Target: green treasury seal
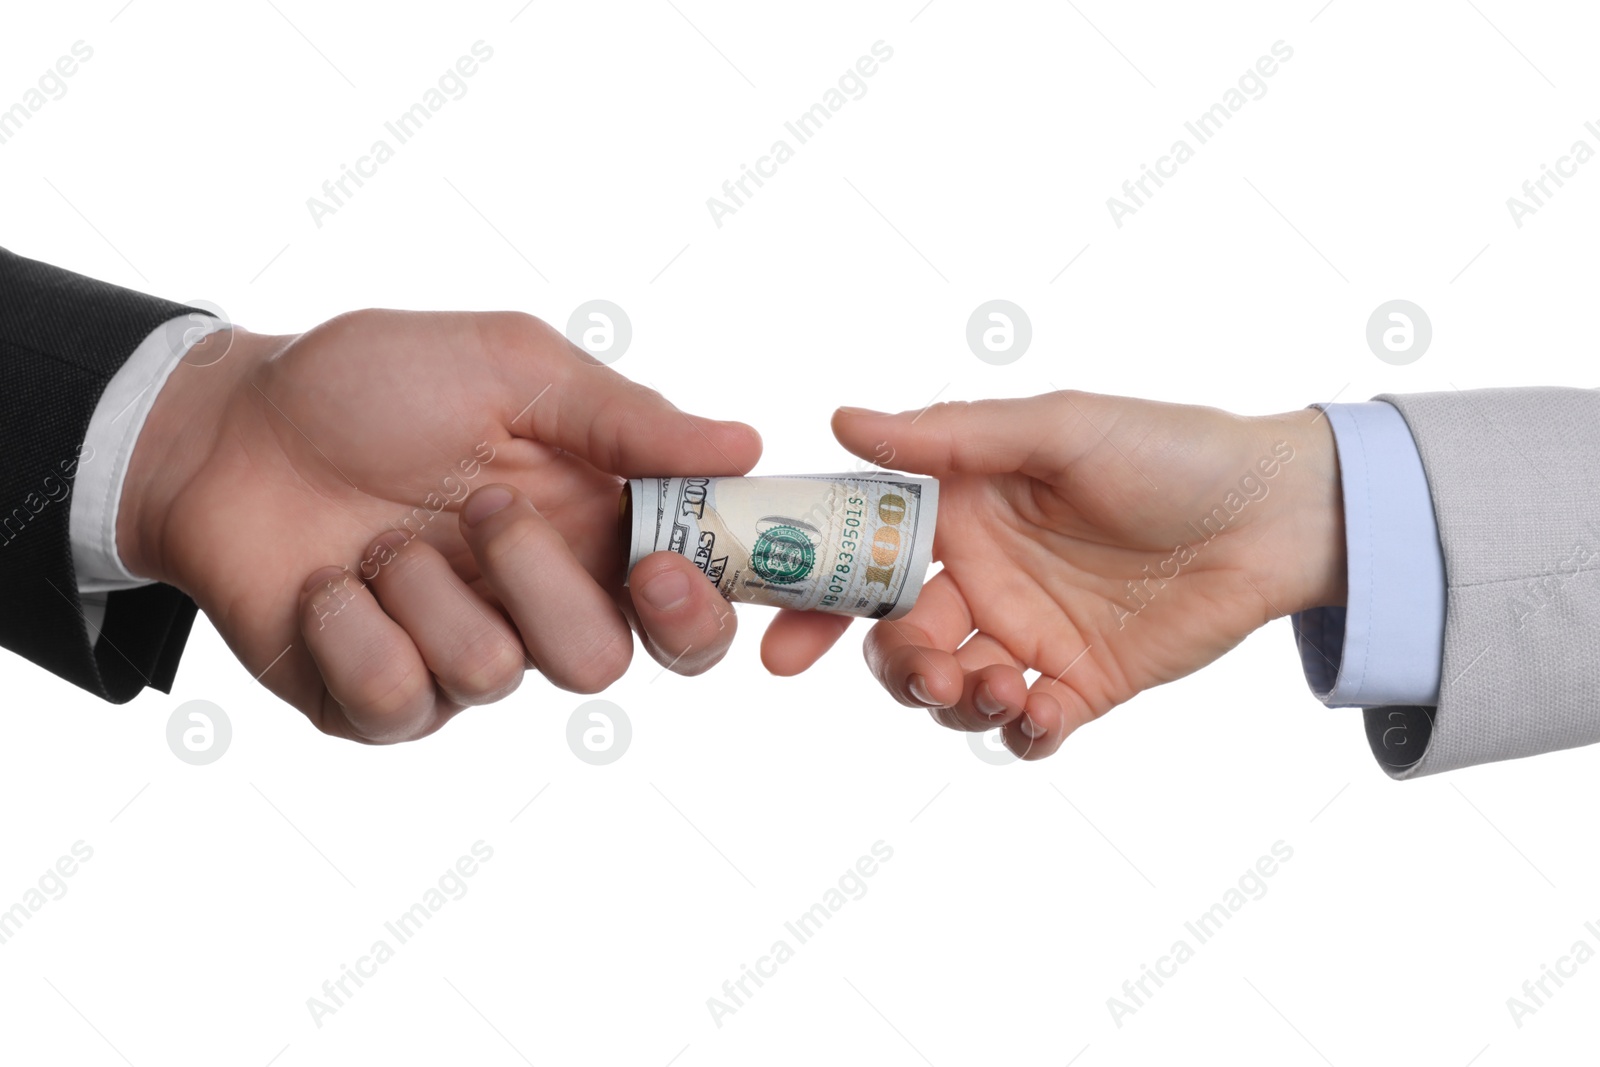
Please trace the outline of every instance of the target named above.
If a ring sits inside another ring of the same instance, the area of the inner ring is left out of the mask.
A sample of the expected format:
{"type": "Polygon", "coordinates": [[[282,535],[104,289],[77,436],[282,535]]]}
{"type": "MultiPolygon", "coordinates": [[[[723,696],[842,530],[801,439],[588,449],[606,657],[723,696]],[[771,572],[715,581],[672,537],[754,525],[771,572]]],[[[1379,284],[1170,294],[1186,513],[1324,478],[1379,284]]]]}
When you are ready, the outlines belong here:
{"type": "Polygon", "coordinates": [[[750,554],[751,565],[761,578],[775,584],[791,584],[805,578],[811,571],[815,563],[815,549],[806,534],[793,526],[778,525],[760,534],[750,554]]]}

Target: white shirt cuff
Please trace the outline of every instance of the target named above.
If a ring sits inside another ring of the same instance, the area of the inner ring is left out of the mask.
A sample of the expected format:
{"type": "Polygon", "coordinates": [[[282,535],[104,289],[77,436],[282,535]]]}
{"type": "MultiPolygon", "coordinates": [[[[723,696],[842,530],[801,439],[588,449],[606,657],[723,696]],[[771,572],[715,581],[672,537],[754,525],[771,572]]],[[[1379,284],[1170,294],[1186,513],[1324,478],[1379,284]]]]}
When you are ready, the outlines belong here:
{"type": "Polygon", "coordinates": [[[69,532],[77,583],[92,638],[96,638],[103,621],[106,593],[151,584],[150,580],[132,574],[122,562],[115,540],[120,501],[131,457],[144,423],[168,377],[190,348],[211,333],[230,328],[228,322],[194,312],[161,324],[144,339],[109,382],[92,415],[81,452],[70,505],[69,532]]]}

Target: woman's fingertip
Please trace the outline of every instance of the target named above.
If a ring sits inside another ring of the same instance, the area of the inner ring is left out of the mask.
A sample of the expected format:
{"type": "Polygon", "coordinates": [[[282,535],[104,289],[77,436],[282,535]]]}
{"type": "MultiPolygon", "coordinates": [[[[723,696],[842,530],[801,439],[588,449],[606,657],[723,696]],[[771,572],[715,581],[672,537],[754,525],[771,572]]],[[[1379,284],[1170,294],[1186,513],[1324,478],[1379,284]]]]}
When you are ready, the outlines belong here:
{"type": "Polygon", "coordinates": [[[932,696],[925,678],[919,674],[912,674],[907,681],[907,690],[914,699],[926,707],[940,707],[942,703],[932,696]]]}
{"type": "Polygon", "coordinates": [[[980,713],[990,718],[995,718],[1005,713],[1006,705],[994,695],[987,681],[979,684],[974,693],[974,704],[980,713]]]}

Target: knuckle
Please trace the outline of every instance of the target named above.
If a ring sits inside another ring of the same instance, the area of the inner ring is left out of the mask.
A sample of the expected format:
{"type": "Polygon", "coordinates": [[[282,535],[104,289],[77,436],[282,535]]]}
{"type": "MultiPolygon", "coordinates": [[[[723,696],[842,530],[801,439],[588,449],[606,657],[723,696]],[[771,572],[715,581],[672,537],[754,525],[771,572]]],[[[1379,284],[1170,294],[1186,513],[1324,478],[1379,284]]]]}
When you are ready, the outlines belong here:
{"type": "Polygon", "coordinates": [[[533,315],[516,311],[492,311],[472,314],[471,321],[480,340],[508,366],[525,359],[530,352],[537,358],[545,360],[571,347],[554,327],[533,315]]]}
{"type": "Polygon", "coordinates": [[[932,414],[936,425],[945,426],[965,427],[974,417],[980,417],[987,410],[984,405],[992,402],[959,400],[943,400],[934,405],[932,414]]]}
{"type": "Polygon", "coordinates": [[[1085,413],[1092,405],[1092,396],[1079,390],[1069,389],[1059,389],[1045,395],[1045,410],[1056,425],[1066,427],[1074,426],[1085,417],[1085,413]]]}
{"type": "Polygon", "coordinates": [[[491,313],[491,327],[508,351],[534,352],[547,359],[551,357],[574,352],[575,348],[555,326],[532,314],[512,311],[491,313]]]}
{"type": "Polygon", "coordinates": [[[338,332],[353,329],[359,330],[370,324],[382,312],[373,308],[361,308],[344,311],[328,319],[317,328],[329,332],[338,332]]]}
{"type": "Polygon", "coordinates": [[[517,311],[498,311],[482,313],[480,322],[491,329],[503,332],[511,338],[525,342],[532,341],[537,342],[550,340],[555,332],[553,327],[538,317],[528,313],[517,311]]]}
{"type": "Polygon", "coordinates": [[[554,328],[548,323],[539,317],[529,313],[517,311],[513,311],[504,313],[519,327],[531,333],[547,335],[554,332],[554,328]]]}

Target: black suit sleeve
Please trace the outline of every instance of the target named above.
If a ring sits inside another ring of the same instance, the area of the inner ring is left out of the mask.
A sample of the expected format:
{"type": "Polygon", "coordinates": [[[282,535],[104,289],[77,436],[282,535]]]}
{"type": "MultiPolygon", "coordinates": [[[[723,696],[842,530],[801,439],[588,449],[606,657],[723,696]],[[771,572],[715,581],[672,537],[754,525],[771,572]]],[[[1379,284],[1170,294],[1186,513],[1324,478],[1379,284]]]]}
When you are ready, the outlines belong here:
{"type": "Polygon", "coordinates": [[[100,640],[90,644],[78,592],[69,537],[70,494],[80,462],[112,462],[109,456],[80,455],[92,413],[110,380],[135,349],[159,325],[191,311],[183,306],[74,274],[0,249],[0,645],[105,699],[123,704],[148,685],[168,693],[197,607],[175,588],[158,584],[110,594],[100,640]]]}

